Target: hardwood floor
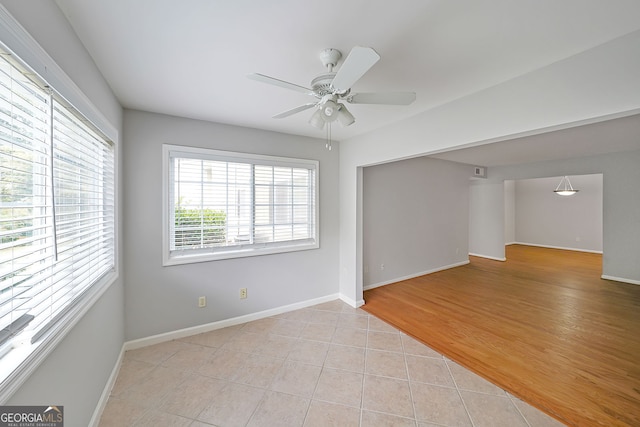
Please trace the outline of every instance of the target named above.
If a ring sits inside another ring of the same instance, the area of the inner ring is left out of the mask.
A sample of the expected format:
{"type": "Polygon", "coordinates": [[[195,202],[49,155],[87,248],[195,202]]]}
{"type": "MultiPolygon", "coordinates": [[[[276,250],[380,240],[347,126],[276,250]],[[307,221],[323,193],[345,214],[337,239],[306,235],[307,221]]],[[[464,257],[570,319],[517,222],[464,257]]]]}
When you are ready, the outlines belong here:
{"type": "Polygon", "coordinates": [[[470,264],[365,291],[363,309],[395,326],[441,353],[566,424],[578,426],[640,426],[640,286],[600,279],[602,255],[516,245],[506,247],[506,263],[470,256],[470,264]]]}

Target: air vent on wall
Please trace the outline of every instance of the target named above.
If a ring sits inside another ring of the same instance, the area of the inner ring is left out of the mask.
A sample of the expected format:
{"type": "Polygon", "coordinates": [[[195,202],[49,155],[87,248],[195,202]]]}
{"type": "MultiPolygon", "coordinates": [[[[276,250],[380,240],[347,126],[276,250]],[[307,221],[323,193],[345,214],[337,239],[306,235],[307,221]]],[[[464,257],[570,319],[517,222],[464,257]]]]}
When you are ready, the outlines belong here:
{"type": "Polygon", "coordinates": [[[486,169],[485,167],[475,166],[473,176],[477,178],[486,178],[486,169]]]}

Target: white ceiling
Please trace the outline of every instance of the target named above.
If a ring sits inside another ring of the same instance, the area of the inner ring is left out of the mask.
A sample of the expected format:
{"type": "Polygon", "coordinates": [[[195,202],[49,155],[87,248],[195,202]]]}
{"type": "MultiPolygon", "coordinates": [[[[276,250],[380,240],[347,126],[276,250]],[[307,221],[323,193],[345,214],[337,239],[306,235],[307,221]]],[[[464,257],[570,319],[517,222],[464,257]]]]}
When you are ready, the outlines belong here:
{"type": "Polygon", "coordinates": [[[488,144],[475,146],[454,150],[432,155],[431,157],[457,162],[490,167],[494,166],[513,165],[566,159],[610,153],[636,150],[640,149],[640,114],[629,116],[585,125],[550,131],[488,144]]]}
{"type": "Polygon", "coordinates": [[[356,123],[346,128],[333,126],[333,139],[342,140],[365,133],[534,70],[640,29],[640,0],[407,0],[391,2],[387,0],[334,0],[314,1],[292,0],[56,0],[123,106],[127,108],[322,138],[325,133],[308,125],[309,110],[284,119],[271,119],[274,114],[314,100],[303,94],[247,79],[246,74],[257,72],[305,86],[318,74],[326,72],[317,56],[320,50],[329,47],[340,49],[345,57],[355,45],[374,47],[382,59],[352,87],[354,92],[391,91],[416,91],[418,100],[410,106],[350,105],[349,109],[356,116],[356,123]]]}

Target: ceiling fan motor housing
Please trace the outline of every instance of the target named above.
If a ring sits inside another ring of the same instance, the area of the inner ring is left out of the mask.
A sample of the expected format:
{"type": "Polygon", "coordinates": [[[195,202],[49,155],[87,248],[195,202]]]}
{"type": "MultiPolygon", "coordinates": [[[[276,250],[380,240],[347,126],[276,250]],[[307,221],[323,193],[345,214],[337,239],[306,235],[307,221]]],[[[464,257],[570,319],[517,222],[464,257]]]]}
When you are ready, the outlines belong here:
{"type": "Polygon", "coordinates": [[[311,88],[316,96],[320,98],[333,93],[333,88],[331,84],[336,73],[332,72],[322,74],[314,78],[311,82],[311,88]]]}

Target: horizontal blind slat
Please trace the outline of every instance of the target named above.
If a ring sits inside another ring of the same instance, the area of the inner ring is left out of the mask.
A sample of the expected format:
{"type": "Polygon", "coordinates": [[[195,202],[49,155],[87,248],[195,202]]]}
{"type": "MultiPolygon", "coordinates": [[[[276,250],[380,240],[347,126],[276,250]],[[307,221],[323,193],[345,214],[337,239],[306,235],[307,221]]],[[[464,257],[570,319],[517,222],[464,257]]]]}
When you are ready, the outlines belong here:
{"type": "Polygon", "coordinates": [[[26,313],[35,317],[24,331],[34,332],[50,324],[86,290],[115,267],[115,163],[113,145],[85,119],[55,94],[51,95],[44,90],[46,83],[32,81],[33,75],[27,75],[13,56],[1,54],[0,59],[0,184],[2,188],[0,210],[0,284],[0,329],[26,313]],[[55,232],[58,243],[57,260],[54,253],[53,238],[55,232]],[[51,187],[55,191],[56,204],[52,206],[51,187]],[[53,214],[57,220],[54,230],[53,214]],[[51,146],[51,128],[54,142],[51,146]]]}
{"type": "Polygon", "coordinates": [[[257,160],[246,160],[242,163],[226,161],[243,155],[235,153],[225,153],[218,158],[216,154],[208,155],[204,149],[191,154],[188,149],[169,153],[170,170],[168,226],[169,230],[169,254],[225,251],[225,247],[233,251],[239,248],[260,247],[270,244],[283,245],[316,239],[315,210],[315,167],[294,167],[289,164],[301,162],[294,159],[280,161],[262,156],[257,160]],[[220,211],[221,222],[217,223],[212,220],[215,211],[220,211]]]}

